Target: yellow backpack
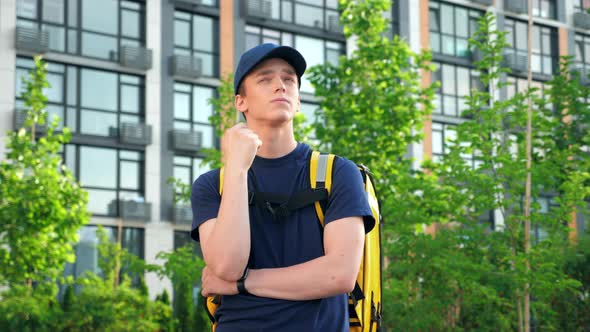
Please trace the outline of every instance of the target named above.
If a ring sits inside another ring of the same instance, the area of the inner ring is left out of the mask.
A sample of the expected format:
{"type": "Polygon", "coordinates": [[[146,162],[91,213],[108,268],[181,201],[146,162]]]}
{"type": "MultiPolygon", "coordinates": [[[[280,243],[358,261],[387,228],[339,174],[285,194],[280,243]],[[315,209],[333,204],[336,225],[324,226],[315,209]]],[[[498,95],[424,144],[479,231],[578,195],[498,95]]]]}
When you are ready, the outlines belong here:
{"type": "MultiPolygon", "coordinates": [[[[364,181],[364,186],[372,213],[375,220],[375,227],[365,235],[364,249],[359,272],[354,290],[348,294],[350,332],[367,332],[380,331],[382,311],[382,285],[381,216],[378,202],[371,174],[365,166],[357,165],[364,181]]],[[[323,154],[315,150],[310,157],[310,179],[311,189],[315,191],[325,189],[326,193],[330,194],[332,183],[332,171],[335,155],[331,154],[323,154]]],[[[206,297],[205,307],[212,324],[212,331],[215,331],[217,323],[213,315],[221,302],[221,296],[206,297]]],[[[320,224],[324,227],[324,213],[321,200],[313,201],[320,224]]],[[[219,193],[222,193],[224,170],[222,167],[220,171],[219,193]]],[[[292,209],[300,208],[300,206],[293,206],[292,209]]]]}

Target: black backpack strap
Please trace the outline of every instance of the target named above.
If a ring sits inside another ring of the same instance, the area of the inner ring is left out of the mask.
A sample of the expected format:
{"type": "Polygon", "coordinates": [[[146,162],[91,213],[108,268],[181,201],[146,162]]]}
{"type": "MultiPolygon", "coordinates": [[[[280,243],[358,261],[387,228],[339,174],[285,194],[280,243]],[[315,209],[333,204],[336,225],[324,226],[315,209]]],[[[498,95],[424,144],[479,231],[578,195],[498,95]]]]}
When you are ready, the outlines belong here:
{"type": "Polygon", "coordinates": [[[328,191],[324,188],[320,188],[316,189],[310,189],[296,193],[291,196],[279,193],[257,192],[249,192],[249,204],[261,207],[269,211],[275,220],[282,219],[288,216],[291,212],[313,204],[318,201],[322,201],[328,199],[328,191]]]}

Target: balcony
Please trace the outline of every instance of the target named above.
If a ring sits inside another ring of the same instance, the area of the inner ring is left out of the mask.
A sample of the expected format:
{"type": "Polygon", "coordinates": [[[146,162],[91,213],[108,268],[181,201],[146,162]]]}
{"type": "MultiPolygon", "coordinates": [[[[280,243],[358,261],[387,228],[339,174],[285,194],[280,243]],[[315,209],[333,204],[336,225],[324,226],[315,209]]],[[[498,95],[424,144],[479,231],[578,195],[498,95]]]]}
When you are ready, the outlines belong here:
{"type": "Polygon", "coordinates": [[[199,78],[202,74],[202,62],[201,58],[192,56],[182,55],[174,55],[170,57],[170,72],[172,76],[185,78],[192,79],[199,78]]]}
{"type": "Polygon", "coordinates": [[[187,205],[177,205],[173,207],[173,219],[174,223],[179,224],[186,224],[191,225],[192,223],[193,216],[191,207],[187,205]]]}
{"type": "Polygon", "coordinates": [[[248,0],[246,3],[246,12],[247,16],[250,16],[265,19],[271,18],[272,14],[272,2],[268,0],[248,0]]]}
{"type": "MultiPolygon", "coordinates": [[[[14,110],[13,127],[15,131],[23,127],[27,116],[27,109],[18,108],[14,110]]],[[[40,132],[44,132],[48,129],[46,124],[41,125],[37,124],[35,128],[37,132],[42,131],[40,132]]]]}
{"type": "Polygon", "coordinates": [[[142,47],[138,47],[125,45],[120,47],[120,51],[118,55],[118,60],[121,65],[126,67],[138,69],[145,70],[151,69],[152,65],[152,50],[142,47]]]}
{"type": "Polygon", "coordinates": [[[586,12],[575,12],[573,16],[574,26],[578,28],[586,29],[590,29],[590,14],[586,12]]]}
{"type": "Polygon", "coordinates": [[[577,63],[573,65],[572,64],[571,72],[572,76],[574,75],[578,75],[580,84],[584,86],[590,86],[589,71],[587,67],[586,67],[581,63],[577,63]]]}
{"type": "Polygon", "coordinates": [[[49,32],[45,30],[40,30],[36,28],[20,27],[16,27],[15,38],[15,48],[18,50],[33,52],[33,53],[40,54],[47,52],[49,49],[49,32]]]}
{"type": "Polygon", "coordinates": [[[109,213],[111,215],[117,215],[117,211],[120,219],[131,220],[147,221],[151,220],[151,204],[146,202],[142,202],[130,200],[112,200],[108,207],[109,213]]]}
{"type": "Polygon", "coordinates": [[[510,0],[508,1],[504,1],[504,6],[506,11],[509,11],[520,14],[526,14],[528,11],[527,0],[510,0]]]}
{"type": "Polygon", "coordinates": [[[195,152],[201,148],[202,144],[202,132],[198,131],[183,130],[175,129],[170,132],[171,136],[171,144],[173,149],[176,150],[195,152]]]}
{"type": "Polygon", "coordinates": [[[504,53],[503,65],[512,69],[513,71],[518,72],[527,72],[528,68],[528,64],[527,57],[526,55],[510,53],[504,53]]]}
{"type": "Polygon", "coordinates": [[[329,15],[328,18],[327,30],[330,32],[339,33],[343,33],[343,29],[340,23],[339,17],[336,15],[329,15]]]}
{"type": "Polygon", "coordinates": [[[472,0],[473,3],[479,4],[487,6],[489,6],[493,5],[493,0],[472,0]]]}
{"type": "Polygon", "coordinates": [[[202,4],[202,0],[170,0],[171,3],[176,4],[181,4],[196,5],[200,5],[202,4]]]}
{"type": "Polygon", "coordinates": [[[151,144],[152,134],[152,130],[151,126],[145,124],[139,123],[122,123],[119,128],[115,127],[109,127],[110,136],[119,137],[120,142],[123,143],[138,145],[147,145],[151,144]]]}

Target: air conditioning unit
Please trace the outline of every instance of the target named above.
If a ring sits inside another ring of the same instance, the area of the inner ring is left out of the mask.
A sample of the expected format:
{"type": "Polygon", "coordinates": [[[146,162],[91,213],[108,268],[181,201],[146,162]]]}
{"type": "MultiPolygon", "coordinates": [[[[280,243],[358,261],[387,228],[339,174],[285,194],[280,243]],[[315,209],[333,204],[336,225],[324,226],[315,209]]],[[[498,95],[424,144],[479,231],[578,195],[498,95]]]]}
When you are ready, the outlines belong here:
{"type": "Polygon", "coordinates": [[[575,26],[579,28],[586,29],[590,29],[590,14],[584,11],[582,12],[578,12],[574,13],[573,17],[574,25],[575,26]]]}
{"type": "Polygon", "coordinates": [[[329,15],[328,18],[327,30],[331,32],[340,33],[344,32],[343,31],[343,29],[340,23],[338,15],[329,15]]]}
{"type": "Polygon", "coordinates": [[[272,2],[268,0],[247,0],[246,5],[246,11],[248,16],[256,17],[266,19],[271,18],[272,14],[272,2]]]}
{"type": "Polygon", "coordinates": [[[526,14],[528,11],[527,0],[505,0],[504,3],[505,10],[521,14],[526,14]]]}
{"type": "Polygon", "coordinates": [[[183,77],[192,79],[200,77],[202,74],[202,62],[201,58],[187,55],[174,55],[170,57],[170,72],[172,76],[183,77]]]}
{"type": "Polygon", "coordinates": [[[511,53],[509,54],[504,54],[504,62],[503,60],[504,65],[510,68],[514,71],[519,72],[526,72],[528,69],[528,60],[526,55],[511,53]]]}
{"type": "Polygon", "coordinates": [[[112,200],[108,207],[109,214],[114,216],[117,215],[121,218],[127,220],[134,220],[147,221],[151,220],[151,204],[146,202],[142,202],[131,200],[112,200]]]}
{"type": "Polygon", "coordinates": [[[175,205],[173,208],[173,221],[177,224],[192,224],[192,222],[193,216],[191,207],[186,205],[175,205]]]}
{"type": "Polygon", "coordinates": [[[122,123],[118,131],[119,140],[123,143],[142,145],[147,145],[151,144],[152,129],[149,125],[137,123],[122,123]]]}
{"type": "Polygon", "coordinates": [[[123,66],[144,70],[149,70],[152,66],[152,50],[143,47],[139,47],[133,46],[125,45],[121,46],[119,54],[119,63],[123,66]]]}
{"type": "Polygon", "coordinates": [[[171,141],[173,149],[176,150],[195,152],[201,148],[202,144],[202,132],[198,131],[184,130],[176,129],[171,131],[171,141]]]}
{"type": "Polygon", "coordinates": [[[36,28],[22,27],[16,27],[15,34],[15,48],[19,50],[27,51],[32,52],[39,54],[46,53],[49,49],[49,32],[45,30],[40,30],[36,28]]]}

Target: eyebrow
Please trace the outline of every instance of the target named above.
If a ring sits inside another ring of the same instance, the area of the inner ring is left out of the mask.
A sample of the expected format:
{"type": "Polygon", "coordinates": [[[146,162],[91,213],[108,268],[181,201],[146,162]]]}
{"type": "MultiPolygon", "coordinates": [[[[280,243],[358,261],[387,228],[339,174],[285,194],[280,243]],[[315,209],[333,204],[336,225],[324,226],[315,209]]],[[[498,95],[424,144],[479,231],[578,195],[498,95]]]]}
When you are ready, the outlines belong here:
{"type": "MultiPolygon", "coordinates": [[[[275,71],[272,69],[267,69],[260,71],[254,76],[262,76],[266,75],[271,74],[275,71]]],[[[280,71],[291,75],[295,75],[296,74],[292,69],[288,68],[284,68],[280,71]]]]}

